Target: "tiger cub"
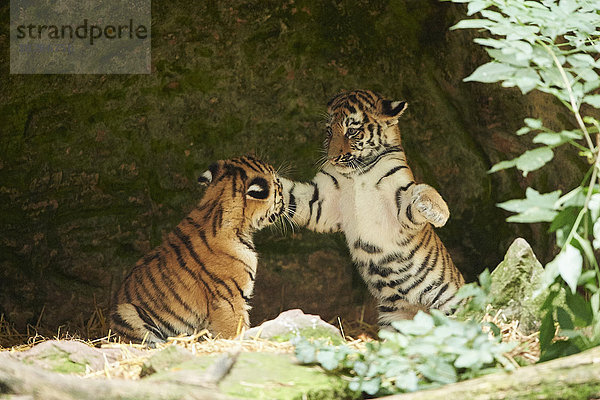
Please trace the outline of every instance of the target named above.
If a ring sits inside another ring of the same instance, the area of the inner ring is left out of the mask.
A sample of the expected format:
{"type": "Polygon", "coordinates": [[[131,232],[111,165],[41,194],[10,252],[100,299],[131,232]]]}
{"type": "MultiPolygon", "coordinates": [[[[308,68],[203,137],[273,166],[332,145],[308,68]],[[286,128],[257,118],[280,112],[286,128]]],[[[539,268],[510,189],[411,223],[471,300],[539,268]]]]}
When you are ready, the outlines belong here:
{"type": "Polygon", "coordinates": [[[432,227],[442,227],[449,217],[449,208],[438,192],[429,185],[416,183],[402,147],[398,119],[407,107],[406,102],[386,100],[372,91],[358,90],[340,93],[328,103],[327,135],[324,144],[328,161],[308,184],[282,179],[288,216],[299,225],[318,232],[343,231],[352,258],[378,303],[379,323],[383,328],[395,320],[412,318],[418,310],[438,309],[448,313],[458,304],[455,294],[464,283],[463,277],[452,261],[446,249],[432,227]]]}
{"type": "Polygon", "coordinates": [[[249,327],[249,298],[252,294],[257,267],[257,256],[253,243],[253,232],[274,222],[284,210],[282,186],[277,175],[271,166],[250,156],[215,162],[198,180],[209,187],[196,208],[168,234],[162,244],[141,258],[125,279],[116,295],[111,314],[111,328],[122,340],[144,342],[150,344],[166,341],[167,337],[195,333],[207,328],[212,334],[227,338],[235,335],[240,326],[249,327]]]}

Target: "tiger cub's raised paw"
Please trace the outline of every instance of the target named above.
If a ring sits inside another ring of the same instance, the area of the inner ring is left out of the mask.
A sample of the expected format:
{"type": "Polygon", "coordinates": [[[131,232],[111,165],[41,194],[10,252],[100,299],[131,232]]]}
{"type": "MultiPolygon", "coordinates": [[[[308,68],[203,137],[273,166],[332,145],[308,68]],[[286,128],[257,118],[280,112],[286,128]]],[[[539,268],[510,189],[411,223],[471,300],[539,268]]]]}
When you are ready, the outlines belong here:
{"type": "Polygon", "coordinates": [[[444,226],[450,216],[448,206],[439,193],[432,187],[426,184],[419,184],[414,187],[411,200],[413,206],[424,219],[436,227],[444,226]]]}

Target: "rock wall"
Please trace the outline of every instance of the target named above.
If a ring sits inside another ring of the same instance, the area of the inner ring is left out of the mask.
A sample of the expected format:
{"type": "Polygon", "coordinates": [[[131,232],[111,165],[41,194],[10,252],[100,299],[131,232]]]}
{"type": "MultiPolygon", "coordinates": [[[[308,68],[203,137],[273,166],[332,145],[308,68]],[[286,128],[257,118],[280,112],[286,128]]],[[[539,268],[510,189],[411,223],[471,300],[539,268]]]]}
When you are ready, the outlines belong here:
{"type": "MultiPolygon", "coordinates": [[[[464,274],[471,280],[484,268],[496,266],[515,235],[526,237],[543,263],[553,249],[543,226],[517,226],[504,223],[505,214],[494,203],[521,196],[528,184],[542,191],[557,188],[567,189],[582,176],[580,161],[559,153],[555,166],[523,178],[516,170],[487,175],[491,164],[518,154],[528,147],[529,139],[513,135],[525,116],[541,117],[558,126],[572,125],[568,116],[551,98],[534,94],[523,98],[518,91],[461,81],[487,58],[468,32],[447,30],[466,14],[463,7],[431,0],[323,1],[190,1],[152,2],[152,71],[151,75],[9,75],[7,24],[0,28],[0,74],[0,312],[20,329],[38,322],[50,328],[88,326],[94,310],[106,310],[111,295],[134,262],[155,245],[196,204],[202,193],[195,180],[213,160],[254,152],[277,166],[288,166],[287,175],[300,180],[313,176],[323,137],[323,116],[327,100],[342,89],[367,88],[410,103],[401,123],[407,155],[418,178],[436,187],[448,202],[452,217],[439,233],[464,274]]],[[[301,230],[285,234],[275,229],[260,232],[256,241],[262,258],[254,298],[252,320],[257,323],[285,309],[296,307],[331,318],[374,318],[370,298],[350,263],[342,236],[321,235],[301,230]]],[[[8,21],[9,6],[0,5],[0,15],[8,21]]]]}

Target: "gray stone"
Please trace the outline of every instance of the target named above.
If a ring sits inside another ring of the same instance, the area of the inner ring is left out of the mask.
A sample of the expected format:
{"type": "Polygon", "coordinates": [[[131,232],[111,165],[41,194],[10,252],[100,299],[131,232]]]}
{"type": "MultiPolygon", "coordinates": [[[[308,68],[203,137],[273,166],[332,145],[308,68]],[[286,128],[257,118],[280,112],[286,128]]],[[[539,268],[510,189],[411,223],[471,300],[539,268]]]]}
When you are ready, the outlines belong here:
{"type": "Polygon", "coordinates": [[[304,314],[302,310],[296,309],[292,309],[281,313],[278,317],[273,320],[267,321],[259,326],[252,328],[245,332],[244,339],[261,338],[265,339],[286,340],[299,336],[316,338],[321,337],[330,338],[334,341],[340,341],[342,338],[338,329],[332,325],[324,321],[317,315],[304,314]]]}

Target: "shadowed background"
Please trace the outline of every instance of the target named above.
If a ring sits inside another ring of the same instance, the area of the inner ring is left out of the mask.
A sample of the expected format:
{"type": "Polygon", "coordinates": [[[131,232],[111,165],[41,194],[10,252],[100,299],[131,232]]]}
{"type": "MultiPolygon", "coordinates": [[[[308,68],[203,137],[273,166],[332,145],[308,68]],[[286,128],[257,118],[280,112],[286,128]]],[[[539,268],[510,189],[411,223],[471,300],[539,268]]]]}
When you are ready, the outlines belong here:
{"type": "MultiPolygon", "coordinates": [[[[544,225],[518,226],[504,222],[505,214],[494,203],[522,196],[529,184],[542,192],[557,188],[567,190],[583,176],[580,161],[557,153],[555,164],[524,177],[514,169],[491,175],[485,172],[496,162],[524,152],[531,139],[513,135],[527,116],[542,118],[549,128],[572,126],[570,118],[552,98],[535,93],[524,97],[516,90],[461,81],[488,58],[472,40],[472,32],[447,30],[465,15],[465,8],[432,0],[322,1],[173,1],[152,3],[152,73],[148,75],[9,75],[9,6],[1,5],[0,63],[0,314],[18,329],[38,323],[51,329],[99,326],[98,313],[107,310],[111,295],[135,261],[158,243],[195,205],[204,192],[195,179],[215,160],[253,152],[276,166],[289,165],[288,177],[306,180],[314,175],[324,133],[323,117],[328,99],[343,89],[372,89],[392,99],[409,101],[409,108],[399,123],[408,159],[418,179],[437,188],[449,204],[452,219],[438,233],[469,281],[485,268],[494,268],[516,235],[525,236],[543,262],[553,253],[544,225]]],[[[254,324],[295,306],[328,319],[336,318],[374,320],[373,302],[351,264],[342,235],[322,235],[301,230],[283,235],[281,231],[267,229],[255,237],[260,258],[251,319],[254,324]]]]}

